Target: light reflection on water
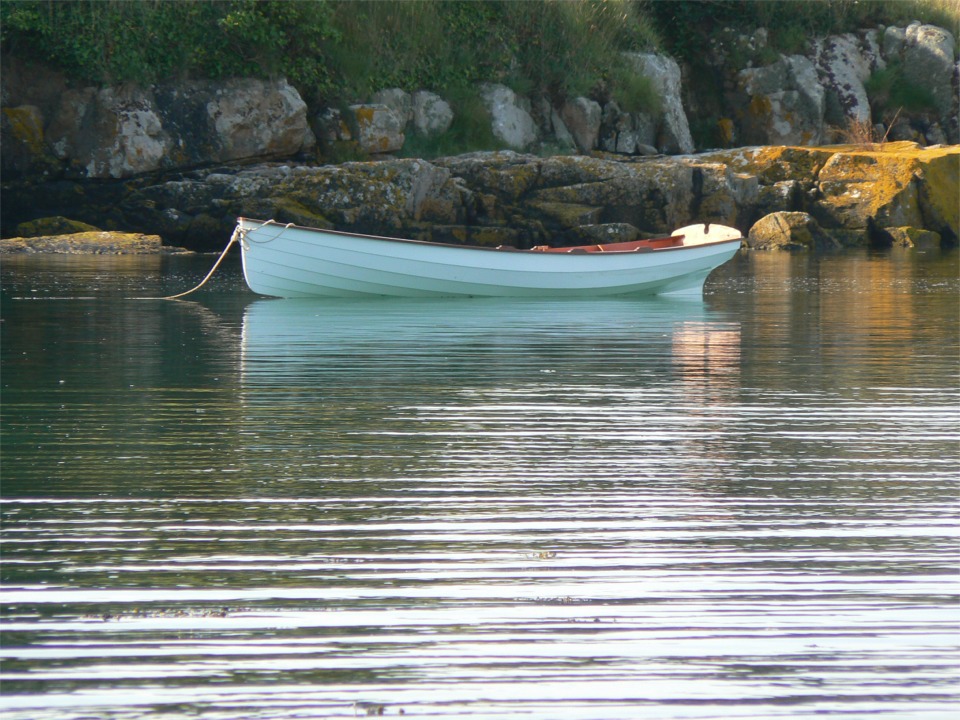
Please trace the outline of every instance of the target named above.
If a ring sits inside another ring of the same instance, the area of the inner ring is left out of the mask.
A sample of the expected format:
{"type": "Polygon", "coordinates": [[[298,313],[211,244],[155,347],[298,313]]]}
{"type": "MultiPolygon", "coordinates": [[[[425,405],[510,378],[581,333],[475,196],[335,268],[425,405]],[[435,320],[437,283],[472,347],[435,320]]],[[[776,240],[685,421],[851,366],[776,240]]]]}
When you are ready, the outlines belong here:
{"type": "Polygon", "coordinates": [[[956,486],[958,455],[956,256],[926,261],[917,255],[816,258],[754,253],[737,259],[712,280],[706,301],[281,301],[245,295],[235,266],[199,303],[156,303],[123,300],[191,285],[190,260],[168,259],[156,273],[137,266],[114,274],[89,261],[3,265],[3,707],[6,718],[318,718],[368,714],[485,718],[948,717],[957,703],[956,486]],[[14,297],[87,297],[94,299],[34,301],[14,297]]]}

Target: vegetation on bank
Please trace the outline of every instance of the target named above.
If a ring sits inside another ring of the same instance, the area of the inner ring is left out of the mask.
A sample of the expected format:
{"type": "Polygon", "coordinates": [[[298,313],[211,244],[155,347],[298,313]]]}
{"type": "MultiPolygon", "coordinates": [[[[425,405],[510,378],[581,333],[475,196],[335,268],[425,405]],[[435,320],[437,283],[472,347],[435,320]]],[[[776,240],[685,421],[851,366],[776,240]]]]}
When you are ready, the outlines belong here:
{"type": "Polygon", "coordinates": [[[955,0],[698,0],[678,2],[667,0],[653,0],[646,4],[664,41],[664,49],[679,58],[696,65],[708,38],[724,27],[748,33],[760,27],[769,30],[769,42],[759,58],[750,58],[760,64],[775,61],[779,54],[801,54],[805,45],[813,38],[854,31],[881,25],[905,25],[915,20],[944,27],[955,33],[960,22],[960,8],[955,0]]]}
{"type": "Polygon", "coordinates": [[[625,2],[491,0],[482,2],[451,0],[353,2],[347,0],[6,0],[0,6],[2,51],[41,60],[82,81],[107,84],[129,81],[148,83],[178,77],[220,78],[239,75],[284,75],[309,98],[356,100],[385,87],[444,91],[471,87],[479,82],[497,80],[527,91],[536,87],[556,92],[590,92],[618,63],[617,52],[655,47],[658,39],[636,3],[625,2]]]}
{"type": "MultiPolygon", "coordinates": [[[[960,15],[955,0],[558,0],[32,0],[4,0],[0,6],[0,51],[27,60],[41,61],[84,83],[112,84],[130,81],[143,84],[182,78],[214,79],[236,76],[286,76],[309,103],[335,105],[367,100],[371,92],[388,87],[434,90],[452,101],[458,123],[443,141],[454,144],[448,150],[484,145],[490,132],[476,89],[481,82],[502,82],[524,96],[543,94],[555,101],[581,95],[603,102],[614,98],[625,111],[658,113],[660,101],[649,81],[633,72],[623,52],[664,50],[691,66],[692,83],[700,76],[703,88],[692,89],[706,97],[718,87],[704,49],[710,38],[725,27],[744,34],[764,26],[770,38],[758,57],[742,58],[755,64],[774,61],[779,53],[799,52],[810,38],[884,24],[904,25],[916,19],[956,30],[960,15]]],[[[894,68],[873,82],[874,95],[902,105],[922,103],[901,83],[894,68]]]]}
{"type": "Polygon", "coordinates": [[[636,93],[619,53],[662,49],[695,64],[708,37],[723,26],[748,32],[760,26],[769,29],[771,52],[797,52],[811,36],[842,32],[878,24],[902,24],[917,19],[955,29],[960,15],[952,0],[688,0],[679,3],[666,0],[422,0],[133,0],[5,0],[0,7],[0,40],[3,52],[46,62],[79,80],[93,83],[152,82],[180,77],[219,78],[236,75],[285,75],[309,97],[356,100],[385,87],[453,91],[467,89],[482,81],[500,81],[523,93],[538,91],[562,95],[624,93],[624,103],[636,93]]]}

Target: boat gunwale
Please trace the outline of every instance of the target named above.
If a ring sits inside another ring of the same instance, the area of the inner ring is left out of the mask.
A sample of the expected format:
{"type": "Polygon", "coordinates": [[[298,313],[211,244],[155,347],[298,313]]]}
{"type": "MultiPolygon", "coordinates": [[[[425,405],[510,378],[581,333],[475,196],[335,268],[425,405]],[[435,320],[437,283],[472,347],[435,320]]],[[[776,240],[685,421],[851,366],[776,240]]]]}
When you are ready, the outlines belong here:
{"type": "MultiPolygon", "coordinates": [[[[262,220],[239,216],[236,222],[242,227],[242,222],[259,223],[259,227],[245,228],[245,232],[255,231],[271,225],[284,229],[291,228],[312,232],[325,233],[345,237],[349,237],[393,243],[401,243],[431,247],[465,250],[476,250],[501,253],[520,253],[538,255],[568,256],[578,258],[588,254],[592,256],[612,256],[641,254],[688,250],[713,246],[733,242],[742,242],[744,238],[742,232],[738,238],[726,238],[689,245],[681,245],[659,248],[651,248],[644,250],[643,246],[628,250],[588,251],[587,248],[603,247],[604,243],[585,245],[553,248],[549,251],[517,248],[510,246],[491,247],[479,245],[465,245],[369,234],[299,225],[295,223],[283,223],[273,220],[262,220]],[[582,252],[572,252],[578,250],[582,252]]],[[[651,238],[636,242],[659,241],[684,237],[684,235],[669,235],[651,238]]],[[[619,243],[606,243],[612,245],[619,243]]]]}

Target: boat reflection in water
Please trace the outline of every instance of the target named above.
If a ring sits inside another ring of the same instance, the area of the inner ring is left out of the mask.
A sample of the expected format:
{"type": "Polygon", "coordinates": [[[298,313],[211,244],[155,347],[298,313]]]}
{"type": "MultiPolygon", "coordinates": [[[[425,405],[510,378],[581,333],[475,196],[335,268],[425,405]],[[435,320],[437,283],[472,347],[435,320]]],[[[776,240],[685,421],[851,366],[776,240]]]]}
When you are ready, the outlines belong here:
{"type": "MultiPolygon", "coordinates": [[[[735,391],[739,378],[739,324],[712,313],[700,301],[671,301],[662,298],[576,301],[518,300],[260,300],[249,306],[244,317],[241,362],[242,403],[253,447],[329,473],[359,477],[388,474],[486,477],[525,474],[581,477],[609,471],[622,474],[629,465],[641,473],[655,445],[687,443],[687,452],[698,453],[704,413],[735,391]]],[[[726,413],[715,412],[709,422],[730,423],[726,413]]]]}

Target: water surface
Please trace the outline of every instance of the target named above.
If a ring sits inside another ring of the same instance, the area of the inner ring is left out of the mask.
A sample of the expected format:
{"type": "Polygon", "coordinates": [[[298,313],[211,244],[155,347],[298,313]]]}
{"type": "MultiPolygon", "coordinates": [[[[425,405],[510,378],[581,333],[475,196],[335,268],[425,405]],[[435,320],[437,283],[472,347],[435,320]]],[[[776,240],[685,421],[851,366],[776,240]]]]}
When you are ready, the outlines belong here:
{"type": "Polygon", "coordinates": [[[609,299],[593,301],[419,300],[303,301],[262,299],[246,292],[235,261],[188,302],[131,300],[185,290],[202,277],[213,258],[4,258],[2,270],[2,698],[5,720],[328,718],[372,714],[472,718],[947,718],[958,708],[957,513],[958,439],[958,255],[895,252],[825,257],[754,253],[736,258],[711,278],[705,300],[609,299]]]}

